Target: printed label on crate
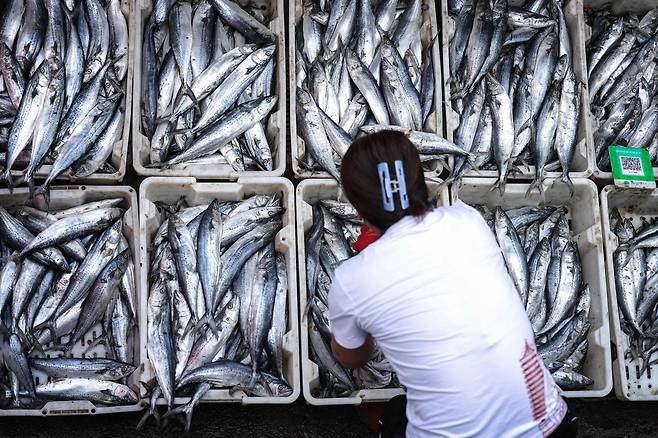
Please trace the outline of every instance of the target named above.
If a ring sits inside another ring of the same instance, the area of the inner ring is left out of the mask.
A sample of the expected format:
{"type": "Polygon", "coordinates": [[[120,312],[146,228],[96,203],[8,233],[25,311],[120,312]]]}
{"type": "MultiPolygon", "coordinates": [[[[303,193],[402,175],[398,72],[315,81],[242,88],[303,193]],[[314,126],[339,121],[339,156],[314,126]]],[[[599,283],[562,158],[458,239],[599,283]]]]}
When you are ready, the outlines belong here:
{"type": "Polygon", "coordinates": [[[648,151],[642,148],[637,148],[617,146],[609,146],[609,153],[614,181],[616,186],[628,188],[637,188],[656,189],[656,183],[650,158],[648,151]]]}

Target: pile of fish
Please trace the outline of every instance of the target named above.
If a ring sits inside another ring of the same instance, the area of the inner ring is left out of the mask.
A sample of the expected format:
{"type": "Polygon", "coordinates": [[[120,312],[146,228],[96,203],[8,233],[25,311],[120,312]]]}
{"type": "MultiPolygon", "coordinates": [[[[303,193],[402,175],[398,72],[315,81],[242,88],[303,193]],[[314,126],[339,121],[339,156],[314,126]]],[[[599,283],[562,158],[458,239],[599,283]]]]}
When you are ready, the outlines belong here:
{"type": "Polygon", "coordinates": [[[282,226],[283,207],[278,196],[257,195],[240,202],[222,202],[215,200],[209,204],[187,207],[180,205],[161,205],[168,215],[154,235],[149,281],[147,347],[148,357],[155,375],[151,397],[151,405],[140,425],[151,415],[159,419],[155,402],[162,396],[168,405],[167,417],[183,413],[186,417],[186,429],[189,429],[193,408],[210,388],[239,389],[252,396],[286,397],[292,394],[283,369],[283,337],[287,329],[287,312],[286,308],[288,283],[285,257],[274,249],[273,239],[282,226]],[[191,401],[172,410],[175,395],[191,394],[191,401]]]}
{"type": "MultiPolygon", "coordinates": [[[[375,5],[371,0],[344,0],[322,1],[313,0],[305,3],[302,17],[296,29],[296,86],[297,124],[300,137],[305,141],[305,156],[300,158],[300,166],[310,170],[323,170],[338,180],[338,167],[343,156],[364,125],[391,125],[415,135],[432,126],[428,119],[433,108],[435,83],[432,51],[435,39],[429,45],[421,39],[422,13],[422,0],[410,0],[402,6],[395,0],[382,0],[375,5]]],[[[463,153],[436,134],[427,133],[428,137],[438,144],[448,143],[448,152],[429,148],[421,152],[424,161],[437,160],[437,156],[452,153],[463,153]]]]}
{"type": "Polygon", "coordinates": [[[0,19],[0,148],[3,152],[4,178],[11,187],[25,181],[32,187],[34,177],[39,175],[44,165],[52,165],[40,192],[44,192],[56,178],[68,171],[71,177],[86,177],[96,172],[111,173],[117,172],[108,161],[116,142],[122,138],[125,106],[126,78],[128,67],[128,26],[119,0],[86,0],[82,1],[40,0],[6,0],[0,19]],[[20,170],[25,173],[14,181],[9,170],[20,170]]]}
{"type": "Polygon", "coordinates": [[[658,221],[654,219],[648,223],[643,217],[640,227],[636,230],[631,218],[623,218],[617,208],[611,212],[610,221],[612,230],[617,236],[619,245],[613,255],[617,302],[622,315],[621,328],[629,337],[630,347],[623,356],[642,361],[641,375],[645,372],[649,365],[657,363],[657,359],[651,359],[658,350],[658,272],[658,221]]]}
{"type": "Polygon", "coordinates": [[[268,27],[272,12],[264,5],[251,4],[246,10],[231,0],[200,0],[193,4],[188,0],[154,0],[152,13],[145,25],[142,50],[142,132],[150,139],[149,166],[164,168],[201,164],[229,165],[234,171],[257,170],[273,170],[271,139],[267,132],[268,116],[277,104],[277,96],[273,94],[273,83],[276,64],[277,37],[268,27]]]}
{"type": "MultiPolygon", "coordinates": [[[[598,129],[594,135],[594,144],[598,169],[609,172],[611,168],[608,146],[617,145],[648,149],[654,166],[658,164],[658,7],[644,14],[641,19],[636,16],[619,17],[612,15],[607,10],[591,13],[592,36],[587,45],[587,54],[589,81],[589,92],[593,114],[597,120],[598,129]]],[[[632,162],[627,164],[634,169],[632,162]]]]}
{"type": "Polygon", "coordinates": [[[572,188],[569,173],[576,146],[583,84],[579,83],[574,72],[572,46],[561,0],[527,0],[522,7],[510,6],[506,0],[474,0],[470,6],[467,2],[452,2],[451,15],[454,20],[455,32],[450,44],[449,66],[452,95],[452,107],[460,117],[459,124],[453,135],[456,145],[476,155],[475,163],[457,158],[452,170],[454,179],[458,179],[471,170],[496,168],[500,177],[495,185],[502,193],[508,174],[519,171],[518,164],[532,164],[535,169],[535,179],[529,190],[541,189],[545,171],[562,169],[563,174],[559,180],[572,188]]]}
{"type": "Polygon", "coordinates": [[[499,207],[492,211],[483,206],[477,206],[495,234],[508,270],[524,304],[534,332],[539,354],[559,386],[564,390],[577,390],[586,388],[594,383],[590,378],[582,374],[582,368],[588,349],[587,337],[590,327],[588,320],[591,302],[589,287],[584,283],[582,266],[577,244],[573,239],[566,208],[562,207],[526,207],[505,211],[499,207]]]}
{"type": "Polygon", "coordinates": [[[313,207],[313,224],[306,237],[306,276],[308,296],[308,329],[310,358],[317,364],[320,372],[321,387],[315,397],[334,397],[347,396],[359,389],[374,389],[399,386],[396,374],[388,361],[378,348],[368,364],[361,368],[350,371],[337,362],[331,351],[331,332],[328,311],[328,295],[333,278],[335,268],[343,261],[355,255],[352,248],[360,232],[361,221],[356,211],[350,204],[331,200],[322,200],[313,207]]]}
{"type": "Polygon", "coordinates": [[[123,232],[124,199],[118,198],[94,202],[62,210],[48,212],[26,206],[10,212],[0,206],[0,247],[2,255],[0,274],[0,356],[5,364],[0,370],[0,407],[37,408],[48,400],[85,400],[105,405],[136,404],[139,396],[126,384],[126,379],[134,370],[134,336],[137,320],[134,265],[130,245],[123,232]]]}

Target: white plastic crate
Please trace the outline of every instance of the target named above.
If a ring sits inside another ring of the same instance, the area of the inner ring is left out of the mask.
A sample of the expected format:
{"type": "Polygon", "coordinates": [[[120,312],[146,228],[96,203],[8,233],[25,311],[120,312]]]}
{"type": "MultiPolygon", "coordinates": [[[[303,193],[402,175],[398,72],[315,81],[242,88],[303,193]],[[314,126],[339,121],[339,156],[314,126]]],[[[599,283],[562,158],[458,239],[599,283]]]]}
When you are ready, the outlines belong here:
{"type": "Polygon", "coordinates": [[[571,198],[569,191],[564,185],[551,186],[554,180],[550,179],[545,180],[543,197],[536,193],[526,196],[529,184],[509,183],[503,197],[496,191],[489,190],[494,180],[481,178],[464,178],[460,186],[454,185],[451,189],[452,203],[463,202],[470,205],[481,204],[489,208],[500,207],[506,210],[528,206],[566,206],[572,232],[572,239],[577,243],[583,270],[583,282],[589,284],[591,295],[591,308],[589,318],[591,326],[588,336],[589,347],[582,373],[594,380],[593,385],[584,390],[572,391],[561,391],[562,395],[569,398],[590,398],[606,396],[612,389],[611,354],[603,247],[598,191],[596,186],[592,181],[585,179],[574,179],[574,194],[571,198]]]}
{"type": "Polygon", "coordinates": [[[147,166],[149,162],[150,140],[142,133],[141,122],[142,68],[142,49],[144,26],[152,11],[152,0],[136,0],[139,4],[132,16],[131,28],[136,36],[133,68],[135,73],[133,87],[133,92],[132,147],[133,167],[138,174],[144,176],[172,176],[222,180],[235,180],[243,176],[254,177],[275,176],[282,176],[286,167],[286,87],[285,36],[284,11],[283,0],[272,0],[273,18],[269,25],[270,30],[277,35],[276,63],[274,77],[274,86],[278,101],[276,107],[268,116],[268,122],[264,129],[272,147],[273,171],[253,171],[235,172],[229,164],[196,164],[182,165],[169,169],[164,169],[147,166]]]}
{"type": "MultiPolygon", "coordinates": [[[[309,179],[303,181],[297,186],[296,193],[298,269],[299,274],[300,308],[302,312],[300,319],[301,327],[302,383],[303,394],[306,401],[313,405],[355,405],[365,402],[382,402],[387,401],[397,395],[404,394],[404,390],[400,388],[368,389],[357,390],[348,397],[318,398],[313,393],[320,388],[320,382],[318,366],[310,358],[309,352],[307,315],[303,310],[307,308],[306,269],[305,235],[312,226],[313,220],[312,205],[320,200],[327,199],[346,201],[336,181],[332,179],[309,179]]],[[[430,198],[436,200],[436,206],[449,205],[449,195],[447,187],[434,182],[427,182],[430,198]]]]}
{"type": "MultiPolygon", "coordinates": [[[[149,289],[148,280],[154,234],[162,222],[163,215],[156,206],[154,202],[175,203],[182,198],[191,206],[209,203],[216,199],[223,201],[238,201],[254,195],[278,194],[282,196],[283,216],[283,227],[274,238],[275,247],[278,252],[285,256],[288,274],[287,329],[283,340],[284,374],[293,391],[289,397],[249,397],[240,390],[231,395],[229,389],[210,389],[202,399],[203,402],[230,402],[246,404],[288,404],[294,402],[300,394],[299,359],[299,341],[297,289],[294,216],[294,188],[289,180],[282,178],[273,178],[241,177],[235,182],[197,183],[196,178],[162,178],[152,177],[143,181],[140,187],[140,246],[143,250],[141,262],[143,266],[140,277],[140,284],[144,291],[144,300],[146,304],[149,289]]],[[[141,360],[144,367],[144,381],[151,380],[154,376],[147,354],[147,350],[143,348],[141,360]]],[[[175,404],[188,403],[190,397],[175,397],[175,404]]],[[[146,344],[147,336],[145,323],[142,332],[142,342],[146,344]]],[[[160,398],[159,403],[164,404],[164,400],[160,398]]]]}
{"type": "MultiPolygon", "coordinates": [[[[628,14],[637,14],[641,16],[650,10],[658,7],[658,0],[631,0],[611,2],[604,0],[583,0],[583,5],[585,9],[598,10],[604,7],[611,7],[612,13],[622,16],[628,14]]],[[[603,171],[599,169],[593,148],[592,150],[592,161],[593,177],[602,182],[611,182],[613,179],[612,172],[603,171]]],[[[593,135],[600,126],[593,115],[590,107],[588,107],[592,133],[593,135]]],[[[591,27],[583,21],[585,42],[591,38],[591,27]]],[[[654,175],[658,176],[658,167],[653,167],[654,175]]]]}
{"type": "MultiPolygon", "coordinates": [[[[575,178],[579,177],[586,178],[593,174],[593,144],[591,127],[589,119],[589,101],[587,83],[587,72],[585,48],[585,40],[583,32],[584,24],[584,16],[582,4],[582,0],[573,0],[565,3],[564,11],[565,19],[571,36],[573,55],[573,66],[576,79],[584,84],[576,148],[571,166],[570,177],[575,178]]],[[[448,0],[441,0],[442,46],[443,89],[445,112],[446,138],[453,142],[453,135],[459,125],[459,115],[452,109],[451,102],[450,76],[449,51],[450,43],[455,31],[454,20],[448,15],[448,0]]],[[[508,180],[535,178],[535,172],[534,165],[528,169],[521,165],[522,174],[509,174],[508,180]]],[[[472,177],[497,178],[498,174],[497,170],[482,170],[467,172],[466,177],[472,177]]],[[[551,178],[559,177],[562,173],[558,171],[546,171],[545,176],[551,178]]],[[[525,2],[521,0],[509,0],[510,6],[520,6],[525,2]]]]}
{"type": "MultiPolygon", "coordinates": [[[[115,183],[123,181],[126,171],[128,148],[130,133],[131,112],[134,104],[139,105],[139,98],[133,103],[133,95],[131,92],[133,85],[133,66],[135,55],[135,34],[131,18],[134,14],[135,4],[135,0],[121,0],[121,8],[128,25],[129,36],[128,63],[127,67],[124,103],[124,119],[121,139],[116,142],[109,158],[109,162],[117,171],[114,173],[101,173],[97,172],[93,173],[87,177],[79,178],[73,177],[66,172],[61,175],[55,180],[55,184],[68,182],[75,183],[85,183],[102,184],[115,183]]],[[[52,165],[43,165],[34,175],[35,179],[40,180],[44,179],[51,173],[52,165]]],[[[22,170],[13,170],[11,173],[13,178],[16,179],[24,173],[22,170]]],[[[6,186],[3,180],[2,185],[6,186]]]]}
{"type": "MultiPolygon", "coordinates": [[[[124,186],[53,186],[50,191],[50,210],[64,209],[103,199],[124,198],[121,208],[127,208],[123,218],[123,232],[131,247],[136,279],[140,276],[141,271],[138,233],[139,229],[137,196],[134,189],[124,186]]],[[[117,413],[143,410],[143,400],[132,405],[118,406],[107,406],[84,400],[78,401],[48,401],[41,409],[0,409],[0,416],[54,416],[117,413]]],[[[143,368],[140,364],[140,358],[145,345],[142,341],[141,331],[146,331],[146,325],[141,323],[146,321],[146,301],[140,283],[135,283],[137,315],[137,327],[133,333],[133,364],[138,367],[128,378],[127,383],[139,396],[140,392],[143,368]]],[[[86,347],[102,333],[101,323],[97,323],[80,342],[75,344],[71,352],[74,357],[82,357],[82,352],[87,357],[108,357],[108,351],[106,345],[100,344],[85,353],[86,347]]],[[[5,208],[17,208],[25,205],[29,198],[28,188],[16,188],[12,193],[7,189],[0,189],[0,204],[5,208]]],[[[45,383],[45,374],[38,372],[34,372],[35,384],[45,383]]],[[[68,341],[68,336],[64,336],[61,343],[68,341]]],[[[60,357],[61,353],[47,357],[60,357]]]]}
{"type": "MultiPolygon", "coordinates": [[[[303,13],[303,0],[291,0],[288,4],[288,56],[289,86],[290,94],[289,98],[290,114],[289,122],[290,126],[292,169],[296,178],[300,179],[315,178],[331,178],[327,171],[311,171],[300,166],[300,159],[305,156],[305,142],[298,134],[297,128],[296,87],[296,26],[300,23],[303,13]]],[[[441,81],[440,42],[440,37],[432,50],[435,87],[434,101],[432,111],[428,117],[428,122],[430,130],[443,136],[443,109],[441,103],[443,99],[442,89],[439,85],[441,81]]],[[[430,42],[434,36],[441,33],[437,23],[436,2],[423,0],[423,23],[421,29],[421,36],[424,48],[430,42]]],[[[439,176],[443,170],[443,166],[439,163],[433,163],[431,171],[426,172],[426,177],[439,176]]]]}
{"type": "Polygon", "coordinates": [[[618,306],[616,284],[614,274],[614,266],[613,255],[618,246],[618,240],[610,225],[609,215],[615,208],[619,208],[623,218],[631,218],[637,227],[640,223],[640,216],[649,219],[658,217],[658,191],[623,189],[610,185],[604,188],[601,193],[601,213],[603,220],[603,233],[605,245],[606,257],[607,278],[610,304],[610,319],[612,327],[612,340],[615,345],[617,354],[613,361],[613,371],[616,396],[622,400],[641,401],[653,401],[658,400],[658,366],[654,365],[649,366],[647,371],[640,376],[641,361],[625,358],[624,354],[629,346],[628,337],[621,329],[620,324],[621,316],[618,306]]]}

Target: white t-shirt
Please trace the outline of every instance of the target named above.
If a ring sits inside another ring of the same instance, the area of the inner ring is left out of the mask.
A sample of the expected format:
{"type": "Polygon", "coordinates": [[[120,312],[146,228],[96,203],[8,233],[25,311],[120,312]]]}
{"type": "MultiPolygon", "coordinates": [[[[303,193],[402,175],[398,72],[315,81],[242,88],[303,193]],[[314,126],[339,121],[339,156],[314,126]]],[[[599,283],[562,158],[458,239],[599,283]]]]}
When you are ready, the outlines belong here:
{"type": "Polygon", "coordinates": [[[550,374],[537,354],[532,329],[494,236],[478,212],[466,204],[435,209],[420,219],[408,216],[389,228],[383,236],[358,255],[344,262],[337,268],[329,297],[329,308],[332,330],[338,344],[346,348],[357,348],[363,345],[367,334],[371,334],[396,371],[400,381],[407,389],[407,437],[540,437],[549,435],[561,422],[567,409],[550,374]]]}

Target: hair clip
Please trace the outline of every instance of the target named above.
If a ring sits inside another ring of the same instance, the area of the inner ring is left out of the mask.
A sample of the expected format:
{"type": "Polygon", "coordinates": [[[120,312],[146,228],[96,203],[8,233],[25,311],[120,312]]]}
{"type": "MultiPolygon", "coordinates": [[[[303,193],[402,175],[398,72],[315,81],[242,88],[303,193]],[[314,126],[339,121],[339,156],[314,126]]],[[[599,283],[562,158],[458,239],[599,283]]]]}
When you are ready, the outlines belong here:
{"type": "Polygon", "coordinates": [[[395,211],[395,205],[393,195],[399,193],[401,209],[405,210],[409,208],[409,201],[406,186],[403,164],[401,160],[395,160],[394,164],[397,180],[391,180],[389,168],[387,162],[381,162],[377,165],[377,169],[382,193],[383,207],[385,211],[390,212],[395,211]]]}

